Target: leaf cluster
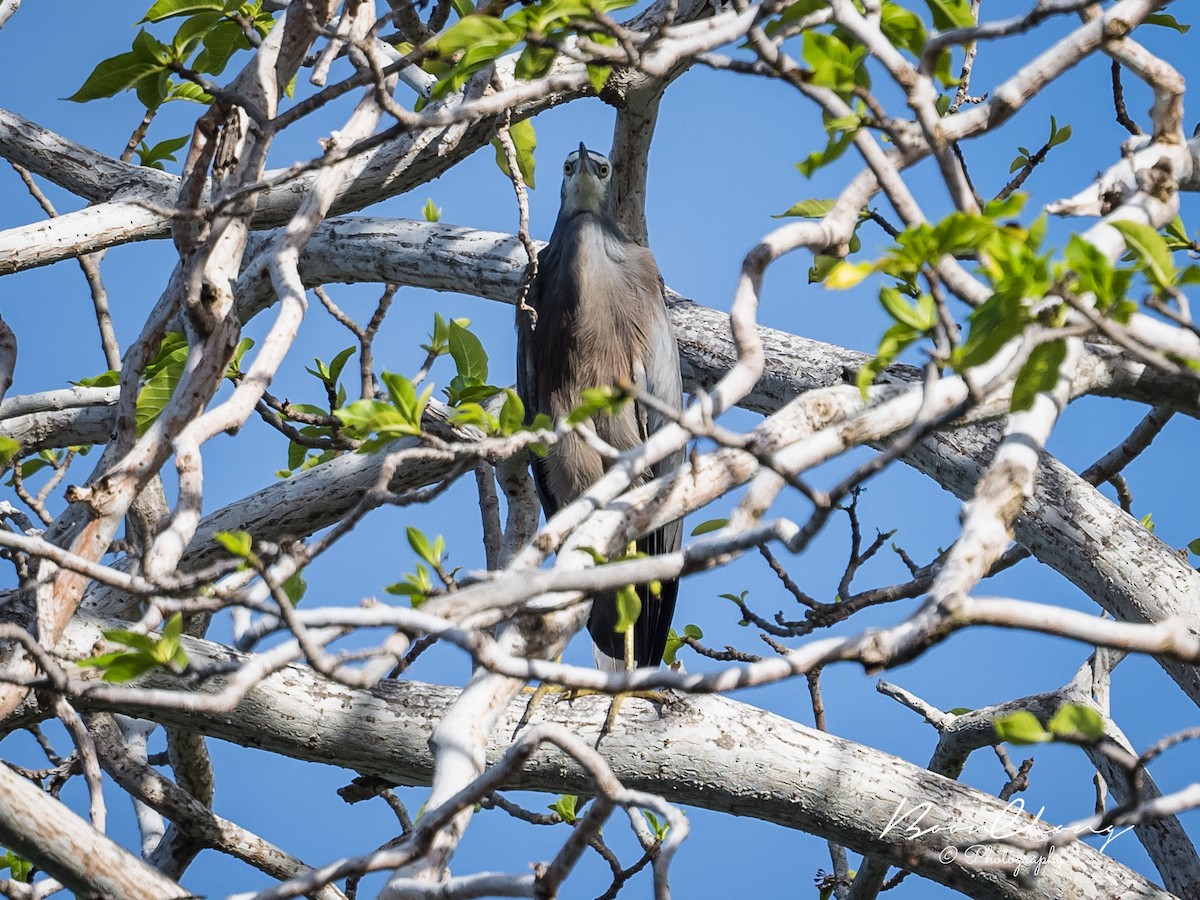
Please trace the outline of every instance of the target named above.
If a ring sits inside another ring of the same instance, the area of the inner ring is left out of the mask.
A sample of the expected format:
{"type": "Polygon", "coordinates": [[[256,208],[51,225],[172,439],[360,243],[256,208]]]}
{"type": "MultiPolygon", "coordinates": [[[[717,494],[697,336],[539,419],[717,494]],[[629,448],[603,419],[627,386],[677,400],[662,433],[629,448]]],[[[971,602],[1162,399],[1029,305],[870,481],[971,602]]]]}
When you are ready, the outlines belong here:
{"type": "MultiPolygon", "coordinates": [[[[834,91],[856,110],[854,115],[845,117],[824,116],[827,146],[812,153],[796,166],[807,177],[844,155],[866,115],[866,106],[854,98],[856,90],[869,91],[873,85],[867,64],[867,49],[847,30],[838,26],[826,31],[815,28],[804,29],[801,38],[800,55],[807,67],[802,76],[810,83],[834,91]]],[[[880,6],[880,29],[893,46],[919,60],[928,41],[929,31],[921,16],[896,0],[885,0],[880,6]]],[[[936,29],[942,31],[973,26],[975,22],[969,0],[924,0],[930,20],[936,29]]],[[[766,35],[775,37],[828,5],[824,0],[796,0],[765,22],[766,35]]],[[[933,76],[945,88],[955,87],[958,83],[951,71],[951,49],[947,47],[934,59],[933,76]]],[[[945,113],[951,103],[947,96],[939,99],[939,112],[945,113]]]]}
{"type": "Polygon", "coordinates": [[[415,572],[404,575],[402,581],[389,585],[384,589],[390,594],[408,597],[413,608],[419,608],[437,590],[431,576],[430,568],[436,572],[442,572],[446,546],[444,538],[439,534],[432,542],[420,529],[409,525],[406,529],[406,537],[411,548],[423,562],[416,565],[415,572]]]}
{"type": "MultiPolygon", "coordinates": [[[[548,73],[557,55],[557,45],[571,35],[585,33],[597,44],[612,44],[611,36],[596,31],[595,13],[609,13],[630,5],[633,0],[540,0],[527,4],[506,18],[484,13],[469,13],[428,43],[428,48],[441,58],[453,62],[433,90],[433,98],[439,98],[459,89],[476,73],[522,42],[526,44],[516,63],[515,76],[526,81],[540,78],[548,73]]],[[[610,73],[612,67],[598,63],[588,65],[589,77],[595,90],[599,93],[610,73]]]]}
{"type": "Polygon", "coordinates": [[[1104,738],[1104,722],[1099,713],[1089,707],[1066,704],[1057,710],[1045,726],[1030,711],[1022,710],[994,720],[994,728],[999,739],[1015,745],[1023,745],[1061,740],[1073,742],[1091,742],[1104,738]]]}
{"type": "MultiPolygon", "coordinates": [[[[186,335],[176,332],[166,332],[153,357],[142,370],[135,414],[136,431],[139,438],[155,422],[168,403],[182,375],[189,351],[186,335]]],[[[120,371],[109,370],[96,376],[83,378],[71,383],[85,387],[110,387],[120,384],[120,371]]],[[[254,346],[254,340],[244,337],[238,345],[226,373],[227,378],[236,379],[241,377],[240,362],[246,352],[254,346]]]]}
{"type": "MultiPolygon", "coordinates": [[[[143,27],[135,37],[130,50],[100,62],[77,91],[67,99],[80,103],[110,97],[133,88],[146,110],[155,110],[166,101],[186,100],[208,104],[212,98],[193,80],[175,81],[170,76],[174,69],[185,69],[196,75],[220,76],[236,52],[252,47],[241,23],[246,22],[262,37],[274,24],[274,14],[264,8],[261,0],[157,0],[147,11],[140,23],[155,24],[172,19],[182,20],[170,41],[161,41],[143,27]]],[[[144,149],[142,156],[144,166],[160,162],[187,142],[183,137],[173,149],[168,141],[144,149]]]]}
{"type": "MultiPolygon", "coordinates": [[[[305,367],[306,371],[320,382],[325,393],[328,407],[302,403],[288,403],[281,414],[284,418],[298,423],[298,431],[302,436],[316,440],[334,438],[334,428],[330,425],[299,421],[297,417],[306,416],[328,417],[337,415],[337,410],[344,406],[347,396],[345,388],[341,383],[341,377],[346,365],[358,348],[351,346],[340,351],[327,363],[319,357],[314,359],[314,367],[305,367]]],[[[335,449],[316,450],[308,445],[293,440],[289,442],[287,462],[287,469],[277,470],[276,475],[282,478],[290,477],[294,471],[305,471],[337,456],[339,451],[335,449]]]]}
{"type": "Polygon", "coordinates": [[[166,668],[177,673],[182,672],[188,665],[189,659],[180,642],[183,624],[182,614],[177,612],[168,619],[158,638],[126,630],[115,629],[103,630],[105,639],[130,649],[116,651],[77,661],[79,667],[92,667],[102,670],[102,679],[107,682],[120,683],[128,682],[155,668],[166,668]]]}

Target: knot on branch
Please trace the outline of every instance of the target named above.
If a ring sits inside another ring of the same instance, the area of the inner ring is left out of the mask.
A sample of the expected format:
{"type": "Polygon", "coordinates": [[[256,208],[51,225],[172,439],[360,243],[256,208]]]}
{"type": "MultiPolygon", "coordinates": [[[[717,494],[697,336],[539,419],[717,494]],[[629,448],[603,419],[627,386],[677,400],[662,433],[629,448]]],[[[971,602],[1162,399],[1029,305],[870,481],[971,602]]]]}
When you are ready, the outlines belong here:
{"type": "Polygon", "coordinates": [[[1136,171],[1137,184],[1140,191],[1161,202],[1166,202],[1178,192],[1178,183],[1175,177],[1173,165],[1169,159],[1162,157],[1152,167],[1136,171]]]}
{"type": "Polygon", "coordinates": [[[1113,17],[1104,23],[1102,39],[1104,43],[1121,40],[1128,36],[1133,29],[1131,23],[1126,20],[1117,17],[1113,17]]]}

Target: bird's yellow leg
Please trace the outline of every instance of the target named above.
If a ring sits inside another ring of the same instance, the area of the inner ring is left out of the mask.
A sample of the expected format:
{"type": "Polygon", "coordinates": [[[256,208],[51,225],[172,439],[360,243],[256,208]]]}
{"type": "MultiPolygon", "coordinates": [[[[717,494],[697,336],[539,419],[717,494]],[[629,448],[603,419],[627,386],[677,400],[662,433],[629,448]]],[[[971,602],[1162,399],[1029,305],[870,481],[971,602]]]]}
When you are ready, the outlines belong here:
{"type": "MultiPolygon", "coordinates": [[[[624,700],[631,697],[647,700],[661,705],[667,703],[668,699],[664,692],[652,690],[645,690],[618,693],[613,696],[606,719],[601,731],[601,736],[610,733],[615,724],[620,708],[624,700]]],[[[628,673],[636,670],[636,658],[634,652],[633,632],[630,628],[625,635],[625,666],[628,673]]]]}
{"type": "MultiPolygon", "coordinates": [[[[578,689],[565,688],[559,685],[542,683],[535,688],[527,685],[522,688],[522,692],[531,694],[529,702],[518,724],[518,729],[525,727],[532,715],[541,704],[547,695],[554,693],[560,693],[571,699],[578,695],[578,689]]],[[[559,653],[555,658],[555,662],[561,663],[563,654],[559,653]]]]}

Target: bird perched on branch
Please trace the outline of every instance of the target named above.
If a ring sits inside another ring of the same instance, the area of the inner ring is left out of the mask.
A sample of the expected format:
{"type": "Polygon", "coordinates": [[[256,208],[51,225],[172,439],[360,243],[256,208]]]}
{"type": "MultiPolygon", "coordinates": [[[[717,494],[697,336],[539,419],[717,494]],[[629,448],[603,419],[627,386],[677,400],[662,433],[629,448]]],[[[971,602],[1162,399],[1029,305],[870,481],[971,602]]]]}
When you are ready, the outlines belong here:
{"type": "MultiPolygon", "coordinates": [[[[631,383],[667,407],[680,408],[682,389],[678,350],[667,315],[662,278],[650,250],[628,239],[616,223],[612,165],[608,159],[581,144],[564,162],[560,211],[548,245],[539,253],[537,273],[526,298],[536,315],[518,311],[517,387],[530,421],[540,412],[559,422],[580,406],[584,389],[631,383]]],[[[642,608],[632,632],[632,659],[628,656],[625,635],[616,631],[618,612],[615,592],[595,594],[588,627],[596,647],[597,664],[606,669],[658,665],[662,658],[678,591],[678,580],[663,581],[657,593],[645,585],[637,586],[642,608]]],[[[534,480],[547,518],[585,492],[604,473],[606,460],[576,432],[566,434],[543,458],[533,457],[534,480]]],[[[597,413],[591,423],[597,435],[620,452],[641,444],[668,420],[652,405],[634,401],[611,414],[597,413]]],[[[676,521],[637,541],[637,551],[652,555],[677,551],[681,544],[682,522],[676,521]]],[[[654,465],[642,478],[648,480],[683,464],[683,449],[654,465]]]]}

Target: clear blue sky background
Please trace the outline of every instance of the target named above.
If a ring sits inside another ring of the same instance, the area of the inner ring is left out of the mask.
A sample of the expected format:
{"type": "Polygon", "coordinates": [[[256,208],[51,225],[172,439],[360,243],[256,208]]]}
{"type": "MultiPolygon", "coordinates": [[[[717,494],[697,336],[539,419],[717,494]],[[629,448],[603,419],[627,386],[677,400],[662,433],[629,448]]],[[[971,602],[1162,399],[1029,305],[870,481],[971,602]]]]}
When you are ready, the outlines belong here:
{"type": "MultiPolygon", "coordinates": [[[[802,198],[835,196],[860,166],[853,153],[807,182],[793,166],[825,140],[815,110],[782,84],[696,68],[667,92],[650,163],[648,210],[651,243],[668,284],[699,303],[726,310],[742,255],[777,222],[769,218],[802,198]]],[[[80,105],[66,102],[98,60],[127,50],[148,0],[115,0],[105,4],[27,2],[0,34],[0,105],[107,153],[118,154],[142,112],[132,95],[80,105]]],[[[212,740],[218,775],[215,810],[315,864],[370,850],[395,834],[395,820],[380,801],[347,808],[334,793],[352,774],[332,767],[295,763],[212,740]]],[[[1107,60],[1096,56],[1049,88],[999,133],[963,146],[976,184],[986,197],[1002,187],[1018,144],[1036,151],[1047,138],[1051,114],[1074,133],[1028,181],[1032,208],[1079,190],[1096,171],[1116,161],[1125,132],[1113,121],[1107,60]]],[[[676,897],[811,896],[814,872],[831,868],[823,840],[762,823],[689,809],[692,831],[673,867],[676,897]]],[[[979,629],[957,636],[887,677],[941,708],[981,706],[1059,687],[1087,656],[1086,648],[1055,639],[979,629]]],[[[22,350],[12,394],[52,389],[104,369],[85,284],[74,262],[0,278],[0,311],[17,332],[22,350]]],[[[355,605],[413,567],[403,525],[446,535],[454,566],[482,567],[474,488],[468,478],[428,509],[384,510],[308,575],[307,605],[355,605]]],[[[807,284],[808,253],[796,253],[770,268],[759,319],[768,325],[869,352],[886,326],[871,288],[838,295],[807,284]]],[[[510,307],[477,299],[402,288],[375,349],[379,364],[392,371],[414,372],[435,311],[470,318],[491,355],[493,382],[512,382],[514,342],[510,307]]],[[[899,465],[872,483],[859,504],[865,536],[897,528],[894,539],[921,563],[954,539],[959,503],[920,475],[899,465]]],[[[830,730],[924,765],[936,738],[916,716],[876,693],[874,679],[843,665],[823,675],[830,730]]],[[[1176,419],[1151,453],[1128,470],[1139,516],[1151,512],[1161,538],[1178,548],[1199,535],[1193,467],[1197,423],[1176,419]]],[[[676,624],[698,623],[711,643],[769,653],[719,593],[746,590],[760,613],[799,612],[758,558],[685,582],[676,624]]],[[[486,149],[420,191],[373,206],[371,214],[418,218],[427,196],[444,209],[444,221],[498,231],[516,230],[511,187],[486,149]]],[[[538,116],[538,187],[531,200],[534,235],[547,238],[557,209],[559,161],[581,140],[600,150],[610,145],[613,110],[589,99],[538,116]]],[[[1122,663],[1113,681],[1113,716],[1138,747],[1196,722],[1196,711],[1153,662],[1135,658],[1122,663]]],[[[207,512],[271,482],[286,460],[283,439],[255,420],[237,440],[219,436],[206,450],[207,512]]],[[[168,241],[117,248],[102,265],[122,346],[128,345],[165,284],[174,259],[168,241]]],[[[553,854],[566,830],[528,827],[493,811],[478,816],[455,863],[455,871],[516,870],[553,854]]],[[[1054,823],[1079,819],[1092,811],[1091,772],[1071,748],[1041,747],[1024,802],[1054,823]]],[[[1145,410],[1129,403],[1085,399],[1068,410],[1051,446],[1068,465],[1081,469],[1123,437],[1145,410]]],[[[322,394],[303,368],[315,355],[327,359],[354,341],[315,304],[274,391],[295,401],[321,402],[322,394]]],[[[841,516],[803,558],[787,561],[800,586],[818,598],[831,599],[846,559],[849,532],[841,516]]],[[[1064,18],[1028,36],[981,49],[971,93],[987,91],[1076,23],[1064,18]]],[[[1094,611],[1095,607],[1058,574],[1028,561],[984,586],[986,591],[1094,611]]],[[[235,861],[206,851],[183,880],[196,894],[219,895],[266,885],[269,879],[235,861]]],[[[319,153],[315,139],[340,123],[349,106],[342,103],[276,143],[273,166],[319,153]]],[[[806,689],[800,681],[740,693],[737,698],[811,725],[806,689]]],[[[14,173],[0,170],[0,229],[35,221],[42,215],[14,173]]],[[[1194,81],[1200,78],[1193,37],[1151,27],[1138,34],[1194,81]]],[[[1171,752],[1152,769],[1163,790],[1178,789],[1193,779],[1198,759],[1194,744],[1171,752]]],[[[412,677],[459,684],[467,675],[465,658],[449,650],[421,660],[412,677]]],[[[566,898],[592,898],[607,888],[607,867],[590,854],[563,891],[566,898]]],[[[153,125],[150,142],[186,134],[200,108],[172,103],[153,125]]],[[[926,214],[935,219],[950,209],[928,161],[912,175],[926,214]]],[[[994,793],[1006,780],[990,752],[973,757],[963,780],[994,793]]],[[[365,321],[379,292],[376,287],[330,287],[341,306],[365,321]]],[[[129,846],[137,844],[128,802],[110,792],[110,832],[129,846]]],[[[899,561],[889,553],[863,568],[857,587],[904,579],[899,561]]],[[[1158,880],[1134,836],[1126,834],[1106,852],[1158,880]]],[[[913,609],[911,601],[858,616],[838,633],[895,622],[913,609]]],[[[19,734],[4,741],[0,754],[27,764],[42,764],[31,739],[19,734]]],[[[628,864],[638,857],[624,825],[614,819],[605,834],[628,864]]],[[[1129,110],[1145,126],[1150,93],[1126,75],[1129,110]]],[[[912,879],[890,894],[899,899],[950,895],[930,882],[912,879]]],[[[828,485],[864,455],[826,465],[815,481],[828,485]]],[[[1060,247],[1082,222],[1051,222],[1049,244],[1060,247]]],[[[1200,226],[1195,199],[1186,196],[1182,213],[1193,235],[1200,226]]],[[[777,511],[802,519],[808,508],[792,496],[777,511]]],[[[78,208],[78,200],[47,186],[60,211],[78,208]]],[[[865,246],[879,246],[883,234],[871,223],[861,229],[865,246]]],[[[77,809],[85,809],[82,786],[73,782],[65,794],[77,809]]],[[[691,524],[722,515],[731,500],[697,514],[691,524]]],[[[649,880],[641,875],[625,895],[648,896],[649,880]]],[[[584,664],[590,654],[579,640],[567,657],[584,664]]],[[[415,812],[425,792],[407,789],[402,794],[415,812]]],[[[1000,4],[988,16],[1024,10],[1030,4],[1000,4]]],[[[896,113],[904,110],[897,93],[878,91],[896,113]]],[[[538,810],[554,798],[531,795],[521,799],[538,810]]],[[[225,640],[229,622],[217,619],[211,636],[225,640]]],[[[689,653],[683,659],[695,671],[711,665],[689,653]]],[[[261,335],[270,314],[251,323],[249,334],[261,335]]],[[[83,460],[70,480],[82,480],[92,461],[83,460]]],[[[1200,834],[1200,816],[1191,812],[1183,820],[1200,834]]],[[[382,882],[377,876],[363,883],[366,897],[382,882]]],[[[433,372],[440,384],[450,379],[444,363],[433,372]]],[[[1174,4],[1177,16],[1194,14],[1189,4],[1174,4]]],[[[730,422],[749,426],[755,418],[741,414],[730,422]]]]}

